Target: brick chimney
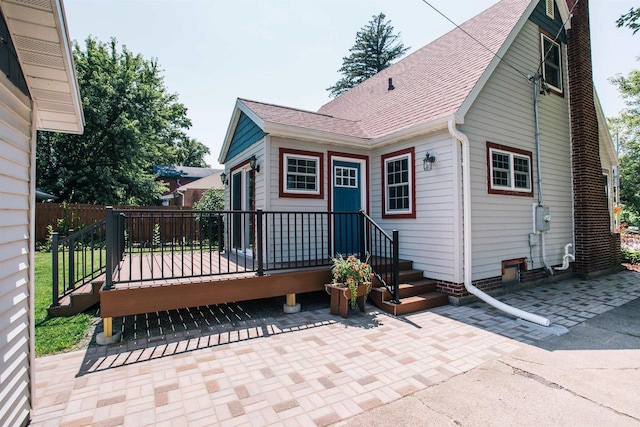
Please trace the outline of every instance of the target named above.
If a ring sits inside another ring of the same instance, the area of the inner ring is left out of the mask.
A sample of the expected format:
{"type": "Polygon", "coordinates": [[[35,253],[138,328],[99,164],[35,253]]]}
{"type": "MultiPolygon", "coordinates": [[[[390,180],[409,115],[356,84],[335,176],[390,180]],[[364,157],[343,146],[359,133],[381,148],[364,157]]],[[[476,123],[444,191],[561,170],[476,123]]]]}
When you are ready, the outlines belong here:
{"type": "Polygon", "coordinates": [[[614,267],[620,258],[619,236],[612,234],[607,200],[600,159],[598,125],[594,100],[588,0],[567,0],[568,8],[572,10],[571,29],[567,31],[567,45],[570,115],[574,196],[575,258],[574,271],[579,275],[587,277],[593,273],[614,267]]]}

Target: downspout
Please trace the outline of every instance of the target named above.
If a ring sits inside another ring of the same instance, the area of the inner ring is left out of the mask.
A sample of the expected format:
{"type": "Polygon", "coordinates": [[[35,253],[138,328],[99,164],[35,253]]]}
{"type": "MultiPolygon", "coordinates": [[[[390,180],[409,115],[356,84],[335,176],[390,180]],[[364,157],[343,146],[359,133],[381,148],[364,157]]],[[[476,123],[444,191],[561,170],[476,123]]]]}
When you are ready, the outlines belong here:
{"type": "Polygon", "coordinates": [[[185,194],[181,192],[177,189],[176,192],[178,194],[181,196],[181,206],[184,207],[185,205],[185,194]]]}
{"type": "Polygon", "coordinates": [[[448,120],[448,129],[450,134],[461,143],[462,149],[462,163],[463,211],[463,228],[464,286],[467,291],[490,305],[510,315],[544,326],[550,326],[550,321],[546,318],[515,308],[497,300],[480,290],[472,284],[472,250],[471,227],[471,195],[470,191],[471,187],[470,172],[470,156],[469,141],[468,137],[457,128],[454,119],[448,120]]]}
{"type": "MultiPolygon", "coordinates": [[[[539,71],[536,75],[530,78],[533,83],[534,119],[535,125],[535,133],[536,161],[537,175],[538,197],[538,206],[543,208],[542,178],[541,169],[541,154],[540,143],[539,120],[539,111],[538,102],[539,88],[538,83],[542,77],[539,71]]],[[[547,264],[546,257],[546,248],[545,231],[540,231],[542,256],[542,262],[545,269],[552,275],[554,274],[552,268],[547,264]]]]}

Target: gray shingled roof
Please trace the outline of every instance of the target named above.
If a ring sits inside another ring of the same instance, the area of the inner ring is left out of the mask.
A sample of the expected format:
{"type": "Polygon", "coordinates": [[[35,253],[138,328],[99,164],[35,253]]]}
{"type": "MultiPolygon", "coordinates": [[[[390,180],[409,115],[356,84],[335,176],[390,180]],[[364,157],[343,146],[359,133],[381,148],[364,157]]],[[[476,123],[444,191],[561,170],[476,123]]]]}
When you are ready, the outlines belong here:
{"type": "Polygon", "coordinates": [[[456,113],[470,94],[498,50],[502,46],[532,0],[503,0],[461,25],[463,29],[481,42],[484,47],[457,28],[439,38],[321,107],[318,112],[314,112],[241,99],[240,101],[266,122],[360,138],[375,138],[428,121],[456,113]],[[394,90],[388,90],[388,78],[393,78],[394,90]]]}

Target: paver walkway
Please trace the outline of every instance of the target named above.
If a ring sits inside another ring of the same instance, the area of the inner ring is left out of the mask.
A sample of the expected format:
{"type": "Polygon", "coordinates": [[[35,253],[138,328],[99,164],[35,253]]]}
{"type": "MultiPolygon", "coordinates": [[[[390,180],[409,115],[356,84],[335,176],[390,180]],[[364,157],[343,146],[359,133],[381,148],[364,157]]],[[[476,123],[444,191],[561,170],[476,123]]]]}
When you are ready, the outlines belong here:
{"type": "MultiPolygon", "coordinates": [[[[408,395],[548,336],[545,331],[522,325],[481,302],[462,307],[449,306],[396,318],[377,311],[370,305],[367,315],[353,311],[348,320],[329,315],[328,309],[220,325],[203,325],[200,329],[145,339],[131,340],[117,345],[40,358],[36,362],[36,405],[32,425],[88,425],[105,426],[130,425],[328,425],[408,395]]],[[[590,281],[571,280],[502,296],[501,300],[549,317],[553,322],[569,327],[640,297],[640,273],[626,271],[590,281]]]]}

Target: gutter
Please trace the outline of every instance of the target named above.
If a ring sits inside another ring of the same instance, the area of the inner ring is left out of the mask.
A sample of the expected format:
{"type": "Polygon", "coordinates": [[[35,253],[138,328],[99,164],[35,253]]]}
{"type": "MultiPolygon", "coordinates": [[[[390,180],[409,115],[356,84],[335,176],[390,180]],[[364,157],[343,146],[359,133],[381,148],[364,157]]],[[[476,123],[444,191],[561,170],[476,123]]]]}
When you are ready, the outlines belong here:
{"type": "Polygon", "coordinates": [[[456,122],[453,118],[448,121],[448,129],[450,134],[461,143],[462,153],[462,162],[463,174],[462,178],[463,194],[463,226],[464,284],[465,289],[473,295],[492,306],[506,313],[516,317],[545,327],[550,326],[550,321],[546,318],[516,308],[499,301],[480,290],[472,284],[472,251],[471,228],[471,198],[470,159],[469,138],[456,127],[456,122]]]}

